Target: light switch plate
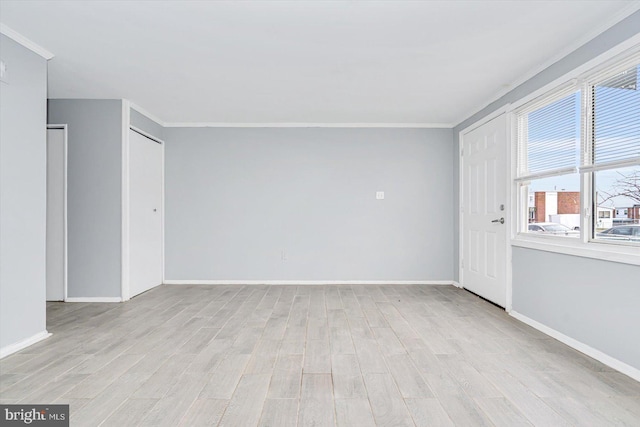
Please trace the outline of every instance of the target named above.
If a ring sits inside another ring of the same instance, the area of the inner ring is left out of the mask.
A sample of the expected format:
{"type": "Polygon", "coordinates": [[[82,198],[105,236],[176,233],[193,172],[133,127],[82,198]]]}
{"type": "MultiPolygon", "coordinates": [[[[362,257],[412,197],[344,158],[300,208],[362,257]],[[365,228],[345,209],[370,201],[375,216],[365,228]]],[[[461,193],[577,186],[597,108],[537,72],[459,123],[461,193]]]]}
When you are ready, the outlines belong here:
{"type": "Polygon", "coordinates": [[[376,194],[376,199],[379,200],[383,200],[384,198],[384,191],[377,191],[376,194]]]}

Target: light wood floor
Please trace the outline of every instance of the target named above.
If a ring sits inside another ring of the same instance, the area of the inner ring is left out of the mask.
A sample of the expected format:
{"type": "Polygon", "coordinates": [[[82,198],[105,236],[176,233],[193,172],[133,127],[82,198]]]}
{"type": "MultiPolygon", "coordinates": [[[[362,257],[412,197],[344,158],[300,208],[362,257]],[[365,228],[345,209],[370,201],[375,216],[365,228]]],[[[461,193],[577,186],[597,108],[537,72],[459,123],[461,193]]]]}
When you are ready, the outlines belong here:
{"type": "Polygon", "coordinates": [[[577,426],[640,425],[640,384],[509,317],[505,312],[465,291],[449,286],[161,286],[122,304],[54,303],[47,304],[50,338],[0,361],[0,397],[3,403],[70,403],[71,426],[195,426],[199,425],[246,426],[459,426],[573,425],[577,426]]]}

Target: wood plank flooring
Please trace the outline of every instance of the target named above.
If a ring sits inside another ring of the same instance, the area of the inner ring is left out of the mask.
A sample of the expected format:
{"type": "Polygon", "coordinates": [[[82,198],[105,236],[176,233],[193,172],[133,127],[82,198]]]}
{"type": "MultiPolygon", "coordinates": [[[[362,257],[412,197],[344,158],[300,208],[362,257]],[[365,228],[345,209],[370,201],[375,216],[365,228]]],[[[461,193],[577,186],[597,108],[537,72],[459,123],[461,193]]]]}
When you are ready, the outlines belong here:
{"type": "Polygon", "coordinates": [[[349,426],[640,426],[640,384],[508,316],[505,312],[467,292],[450,286],[161,286],[122,304],[68,303],[47,303],[48,329],[54,336],[0,361],[0,402],[5,403],[69,403],[72,426],[349,426]]]}

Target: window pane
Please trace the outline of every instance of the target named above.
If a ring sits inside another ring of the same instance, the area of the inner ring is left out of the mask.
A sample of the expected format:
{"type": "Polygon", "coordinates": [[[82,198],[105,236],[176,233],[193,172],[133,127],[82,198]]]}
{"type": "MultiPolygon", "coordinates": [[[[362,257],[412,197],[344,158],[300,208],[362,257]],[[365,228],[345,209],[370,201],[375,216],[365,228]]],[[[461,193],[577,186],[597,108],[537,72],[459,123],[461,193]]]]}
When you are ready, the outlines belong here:
{"type": "Polygon", "coordinates": [[[580,237],[580,179],[579,174],[571,174],[541,179],[532,180],[527,187],[528,195],[528,223],[525,232],[540,235],[575,237],[580,237]]]}
{"type": "Polygon", "coordinates": [[[594,181],[595,191],[594,200],[597,205],[594,209],[597,213],[594,223],[594,233],[596,239],[615,240],[640,241],[640,166],[599,171],[594,173],[594,181]]]}
{"type": "Polygon", "coordinates": [[[606,162],[624,160],[640,156],[640,91],[638,87],[639,66],[635,66],[623,72],[593,86],[593,136],[595,144],[594,151],[594,164],[600,164],[606,162]]]}
{"type": "Polygon", "coordinates": [[[525,139],[521,147],[527,154],[521,153],[521,160],[526,167],[526,171],[521,171],[520,176],[534,174],[579,165],[580,141],[580,100],[579,91],[527,114],[521,118],[521,131],[525,139]]]}

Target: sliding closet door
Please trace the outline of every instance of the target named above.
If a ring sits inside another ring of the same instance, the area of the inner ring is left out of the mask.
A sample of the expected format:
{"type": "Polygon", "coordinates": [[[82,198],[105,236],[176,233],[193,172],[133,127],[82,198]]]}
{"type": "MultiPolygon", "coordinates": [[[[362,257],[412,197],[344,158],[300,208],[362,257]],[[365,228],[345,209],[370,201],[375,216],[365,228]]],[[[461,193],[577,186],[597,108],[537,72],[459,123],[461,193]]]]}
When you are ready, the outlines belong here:
{"type": "Polygon", "coordinates": [[[163,255],[162,218],[163,147],[160,143],[133,130],[129,130],[130,156],[129,192],[130,200],[130,247],[130,297],[135,296],[162,283],[162,259],[163,255]]]}

